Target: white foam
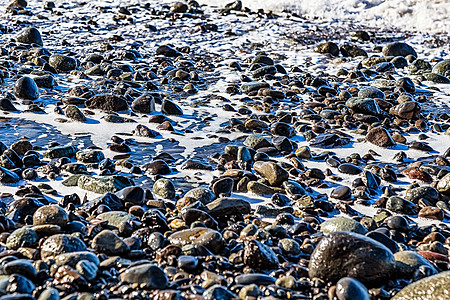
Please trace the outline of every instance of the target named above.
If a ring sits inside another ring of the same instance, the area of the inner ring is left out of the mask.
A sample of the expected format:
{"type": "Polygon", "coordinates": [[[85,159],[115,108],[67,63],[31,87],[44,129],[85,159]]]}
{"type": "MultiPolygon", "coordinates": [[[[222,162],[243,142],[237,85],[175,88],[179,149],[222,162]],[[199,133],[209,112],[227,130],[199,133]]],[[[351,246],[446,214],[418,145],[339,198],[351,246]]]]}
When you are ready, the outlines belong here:
{"type": "MultiPolygon", "coordinates": [[[[262,8],[266,10],[280,11],[284,9],[290,10],[296,12],[305,17],[322,19],[330,21],[347,20],[352,20],[363,25],[384,28],[397,28],[409,31],[418,31],[424,33],[450,33],[450,24],[447,19],[450,15],[450,1],[446,0],[408,0],[404,1],[392,0],[343,0],[339,1],[333,0],[280,0],[276,1],[270,0],[242,0],[243,5],[254,10],[262,8]]],[[[200,3],[223,7],[225,3],[221,0],[199,0],[200,3]]]]}

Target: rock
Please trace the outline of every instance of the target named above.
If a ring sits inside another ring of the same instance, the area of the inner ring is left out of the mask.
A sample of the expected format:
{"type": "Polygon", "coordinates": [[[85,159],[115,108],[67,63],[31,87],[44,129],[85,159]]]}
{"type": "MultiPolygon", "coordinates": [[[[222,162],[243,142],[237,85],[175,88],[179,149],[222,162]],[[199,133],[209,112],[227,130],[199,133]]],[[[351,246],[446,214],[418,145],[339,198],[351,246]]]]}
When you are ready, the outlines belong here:
{"type": "Polygon", "coordinates": [[[183,13],[187,12],[189,6],[182,2],[175,2],[170,9],[171,12],[176,13],[183,13]]]}
{"type": "Polygon", "coordinates": [[[209,211],[208,212],[211,216],[215,217],[235,215],[245,214],[249,214],[251,210],[250,203],[246,201],[241,199],[227,198],[220,198],[211,202],[206,205],[209,211]]]}
{"type": "Polygon", "coordinates": [[[103,194],[109,192],[113,193],[118,191],[126,187],[134,185],[133,181],[126,177],[118,175],[108,176],[101,178],[97,178],[85,175],[81,175],[78,179],[77,186],[85,190],[100,194],[103,194]]]}
{"type": "Polygon", "coordinates": [[[153,138],[160,136],[160,133],[147,127],[147,126],[140,124],[138,125],[137,125],[136,129],[132,131],[133,134],[137,136],[153,138]]]}
{"type": "Polygon", "coordinates": [[[242,85],[240,89],[242,93],[247,94],[251,93],[252,92],[257,91],[260,89],[266,88],[270,88],[270,86],[268,83],[264,82],[252,81],[254,82],[247,82],[243,84],[242,85]]]}
{"type": "Polygon", "coordinates": [[[360,281],[367,286],[379,286],[391,278],[391,275],[394,268],[394,257],[391,251],[386,247],[380,243],[374,240],[356,233],[346,232],[334,232],[322,239],[315,249],[311,256],[309,264],[309,275],[311,279],[317,277],[327,281],[336,282],[343,277],[351,277],[360,281]]]}
{"type": "Polygon", "coordinates": [[[145,94],[137,98],[132,102],[131,107],[132,111],[137,113],[148,114],[154,111],[155,111],[155,102],[154,98],[150,95],[145,94]]]}
{"type": "Polygon", "coordinates": [[[244,145],[247,147],[255,150],[266,147],[270,147],[271,145],[272,144],[268,141],[266,136],[259,134],[254,134],[247,136],[247,137],[244,142],[244,145]]]}
{"type": "Polygon", "coordinates": [[[55,259],[56,264],[61,265],[68,265],[74,268],[75,268],[78,263],[82,261],[88,261],[96,265],[97,267],[100,263],[100,260],[98,258],[93,252],[85,251],[81,251],[77,252],[67,253],[61,254],[56,256],[55,259]]]}
{"type": "Polygon", "coordinates": [[[447,174],[439,180],[437,185],[436,188],[439,192],[445,195],[450,195],[450,173],[447,174]]]}
{"type": "Polygon", "coordinates": [[[346,174],[355,175],[362,173],[363,170],[360,168],[350,163],[342,163],[344,164],[340,164],[338,168],[339,172],[346,174]]]}
{"type": "Polygon", "coordinates": [[[44,152],[44,157],[47,158],[51,159],[58,158],[66,157],[70,158],[74,156],[78,150],[75,146],[69,145],[67,146],[61,146],[53,147],[44,152]]]}
{"type": "Polygon", "coordinates": [[[410,55],[417,57],[417,54],[415,50],[409,45],[405,43],[399,42],[395,42],[387,44],[383,47],[382,52],[385,57],[392,56],[402,56],[404,57],[410,55]]]}
{"type": "Polygon", "coordinates": [[[46,288],[40,295],[38,299],[39,300],[60,300],[59,293],[57,289],[53,288],[46,288]]]}
{"type": "Polygon", "coordinates": [[[27,140],[21,140],[12,144],[10,148],[19,156],[24,156],[27,151],[32,150],[33,147],[31,143],[27,140]]]}
{"type": "Polygon", "coordinates": [[[401,198],[399,197],[393,196],[389,198],[388,199],[386,203],[386,209],[387,209],[393,212],[398,213],[410,215],[415,214],[415,209],[416,205],[413,203],[407,200],[401,198]]]}
{"type": "Polygon", "coordinates": [[[155,265],[148,263],[127,268],[120,276],[120,279],[125,282],[134,284],[144,285],[148,289],[163,289],[167,287],[168,283],[168,279],[166,275],[162,269],[155,265]]]}
{"type": "Polygon", "coordinates": [[[374,87],[369,86],[369,87],[362,88],[358,93],[358,97],[361,98],[370,98],[374,99],[376,98],[381,99],[385,99],[386,97],[384,93],[380,90],[374,87]]]}
{"type": "Polygon", "coordinates": [[[38,87],[52,89],[58,85],[55,79],[52,75],[49,74],[45,75],[32,77],[38,87]]]}
{"type": "Polygon", "coordinates": [[[226,288],[219,285],[214,285],[210,287],[203,293],[203,298],[207,300],[213,300],[217,299],[226,300],[233,300],[238,298],[239,297],[228,290],[226,288]]]}
{"type": "Polygon", "coordinates": [[[330,219],[329,219],[324,222],[320,225],[320,230],[325,234],[329,234],[335,232],[342,231],[355,232],[353,233],[365,234],[367,233],[367,229],[360,223],[352,219],[344,217],[335,217],[330,219]]]}
{"type": "Polygon", "coordinates": [[[108,221],[108,225],[111,226],[118,228],[119,227],[121,223],[129,223],[138,220],[138,218],[137,217],[126,212],[120,211],[112,211],[110,212],[106,212],[101,214],[97,216],[98,219],[108,221]]]}
{"type": "Polygon", "coordinates": [[[394,253],[396,253],[398,250],[399,252],[399,247],[395,241],[390,238],[385,234],[377,231],[373,231],[369,232],[365,235],[379,242],[384,245],[394,253]]]}
{"type": "Polygon", "coordinates": [[[20,181],[20,180],[19,176],[15,173],[5,168],[0,166],[0,183],[4,184],[13,183],[20,181]]]}
{"type": "Polygon", "coordinates": [[[425,266],[432,270],[432,274],[436,274],[438,272],[435,268],[430,262],[415,251],[400,251],[394,254],[396,267],[395,268],[396,273],[403,278],[410,278],[414,273],[420,266],[425,266]]]}
{"type": "Polygon", "coordinates": [[[152,190],[154,194],[164,199],[174,199],[175,197],[175,187],[171,181],[167,179],[161,178],[155,182],[153,186],[153,190],[152,190]]]}
{"type": "Polygon", "coordinates": [[[173,101],[165,99],[162,103],[161,108],[161,112],[167,115],[183,115],[183,112],[181,108],[176,104],[173,101]]]}
{"type": "Polygon", "coordinates": [[[35,231],[29,228],[24,227],[14,230],[8,237],[6,241],[6,246],[7,248],[12,250],[16,250],[21,247],[33,247],[37,243],[38,239],[37,235],[35,231]]]}
{"type": "Polygon", "coordinates": [[[244,285],[253,284],[253,283],[263,285],[267,285],[275,283],[276,279],[274,277],[261,273],[253,273],[251,274],[245,274],[239,275],[235,278],[236,284],[240,284],[244,285]]]}
{"type": "Polygon", "coordinates": [[[145,201],[145,192],[143,188],[142,187],[134,186],[130,186],[132,187],[127,187],[115,193],[116,196],[124,203],[129,202],[138,205],[143,205],[145,201]]]}
{"type": "Polygon", "coordinates": [[[109,230],[103,230],[95,236],[92,242],[92,248],[97,251],[101,253],[105,253],[107,255],[117,255],[119,256],[127,253],[130,249],[128,245],[119,237],[113,232],[109,230]]]}
{"type": "Polygon", "coordinates": [[[273,218],[283,213],[291,213],[291,215],[294,211],[293,207],[289,206],[281,207],[272,207],[265,205],[258,205],[255,210],[255,214],[265,217],[269,217],[273,218]]]}
{"type": "Polygon", "coordinates": [[[39,98],[39,89],[33,79],[27,76],[24,76],[17,80],[14,86],[14,92],[15,96],[21,99],[31,100],[35,100],[39,98]]]}
{"type": "Polygon", "coordinates": [[[441,221],[443,220],[445,215],[443,210],[440,209],[440,208],[428,206],[421,209],[418,214],[418,217],[429,219],[437,220],[441,221]]]}
{"type": "Polygon", "coordinates": [[[339,49],[338,45],[332,42],[328,42],[318,45],[315,49],[315,51],[322,54],[328,53],[334,56],[339,56],[339,49]]]}
{"type": "Polygon", "coordinates": [[[251,285],[244,286],[239,292],[239,298],[242,299],[248,299],[249,297],[253,297],[257,298],[261,293],[261,291],[257,285],[255,284],[249,284],[251,285]]]}
{"type": "Polygon", "coordinates": [[[226,197],[230,196],[233,188],[234,182],[233,178],[226,177],[218,180],[214,182],[211,188],[211,189],[217,196],[221,196],[226,197]]]}
{"type": "Polygon", "coordinates": [[[23,8],[27,7],[28,4],[26,0],[13,0],[8,6],[8,7],[12,7],[23,8]]]}
{"type": "Polygon", "coordinates": [[[78,151],[76,154],[76,159],[81,162],[84,163],[98,163],[104,159],[105,157],[102,151],[98,150],[85,150],[83,151],[78,151]]]}
{"type": "Polygon", "coordinates": [[[416,89],[414,83],[410,78],[404,77],[399,79],[396,82],[396,86],[399,87],[403,88],[406,92],[410,93],[414,93],[416,89]]]}
{"type": "Polygon", "coordinates": [[[41,256],[43,259],[52,256],[54,256],[65,253],[81,251],[86,251],[86,246],[82,240],[72,235],[66,234],[57,234],[49,237],[44,241],[41,247],[41,256]]]}
{"type": "Polygon", "coordinates": [[[195,270],[197,268],[199,261],[195,256],[185,255],[183,255],[178,257],[178,268],[183,269],[181,270],[191,271],[195,270]]]}
{"type": "Polygon", "coordinates": [[[410,284],[404,288],[393,297],[392,300],[433,300],[446,299],[450,291],[450,271],[446,271],[435,275],[424,278],[418,281],[414,282],[410,284]]]}
{"type": "Polygon", "coordinates": [[[17,111],[17,110],[10,100],[6,98],[1,98],[0,101],[0,110],[3,111],[17,111]]]}
{"type": "Polygon", "coordinates": [[[105,111],[124,111],[128,110],[128,105],[124,97],[110,94],[100,94],[102,95],[98,95],[94,96],[87,101],[86,102],[86,106],[91,109],[99,109],[105,111]]]}
{"type": "Polygon", "coordinates": [[[372,115],[377,115],[381,113],[381,110],[375,100],[371,98],[352,97],[346,101],[345,105],[353,110],[354,112],[372,115]]]}
{"type": "Polygon", "coordinates": [[[447,77],[443,75],[435,73],[426,73],[422,75],[424,76],[426,81],[430,81],[434,83],[444,84],[448,84],[450,83],[450,79],[447,77]]]}
{"type": "Polygon", "coordinates": [[[350,188],[346,186],[340,186],[338,187],[333,189],[330,195],[331,198],[342,200],[346,200],[350,198],[352,194],[350,188]]]}
{"type": "Polygon", "coordinates": [[[324,148],[337,147],[348,144],[350,140],[350,139],[346,138],[342,138],[337,135],[338,134],[330,133],[323,133],[314,138],[310,141],[310,145],[316,147],[324,148]]]}
{"type": "Polygon", "coordinates": [[[87,120],[86,116],[82,113],[80,109],[74,105],[68,105],[65,110],[64,112],[66,116],[67,117],[71,119],[76,121],[83,122],[87,120]]]}
{"type": "Polygon", "coordinates": [[[403,119],[418,119],[421,109],[420,105],[418,103],[411,101],[407,101],[390,108],[389,113],[403,119]]]}
{"type": "Polygon", "coordinates": [[[30,279],[32,279],[36,277],[37,272],[35,268],[32,263],[27,260],[21,259],[19,259],[6,263],[3,268],[5,273],[9,275],[16,274],[18,274],[26,277],[30,279]]]}
{"type": "Polygon", "coordinates": [[[377,146],[382,147],[388,147],[395,146],[396,144],[393,139],[389,132],[384,128],[382,127],[377,127],[373,128],[368,132],[366,136],[366,140],[377,146]]]}
{"type": "Polygon", "coordinates": [[[155,54],[158,55],[162,55],[168,57],[176,57],[181,56],[181,53],[171,47],[166,45],[161,45],[163,46],[158,47],[155,54]]]}
{"type": "Polygon", "coordinates": [[[210,250],[215,254],[223,248],[222,235],[218,232],[212,229],[206,228],[194,228],[192,229],[188,229],[176,232],[170,235],[168,239],[171,244],[181,246],[188,245],[190,244],[196,246],[204,246],[210,250]]]}
{"type": "Polygon", "coordinates": [[[33,225],[43,225],[50,224],[57,225],[63,227],[66,225],[69,220],[68,214],[64,210],[64,209],[59,206],[55,205],[46,205],[37,209],[33,216],[33,225]]]}
{"type": "Polygon", "coordinates": [[[67,56],[58,54],[54,54],[50,56],[49,61],[50,66],[54,68],[59,71],[65,71],[63,72],[75,70],[77,66],[77,62],[74,58],[67,56]]]}
{"type": "Polygon", "coordinates": [[[43,43],[42,39],[41,34],[38,29],[37,29],[33,27],[32,27],[24,29],[21,33],[20,32],[16,38],[17,42],[27,44],[37,44],[43,47],[43,43]]]}
{"type": "Polygon", "coordinates": [[[150,163],[144,165],[143,168],[145,171],[152,175],[166,175],[171,173],[171,170],[167,163],[165,161],[158,159],[150,163]]]}
{"type": "Polygon", "coordinates": [[[259,161],[254,163],[253,167],[255,171],[268,180],[269,183],[273,186],[278,186],[289,178],[289,173],[283,168],[277,164],[272,162],[267,162],[259,161]]]}
{"type": "Polygon", "coordinates": [[[251,240],[249,241],[244,241],[244,252],[243,256],[244,264],[256,270],[269,270],[277,268],[279,264],[278,258],[271,248],[264,244],[256,240],[251,240]]]}
{"type": "MultiPolygon", "coordinates": [[[[421,186],[423,187],[412,188],[407,190],[405,195],[405,199],[417,204],[420,199],[422,198],[431,201],[433,204],[437,202],[439,198],[439,191],[434,188],[430,186],[421,186]]],[[[441,180],[445,178],[445,176],[441,179],[441,180]]],[[[438,185],[439,187],[439,182],[438,185]]]]}
{"type": "Polygon", "coordinates": [[[81,275],[88,280],[93,280],[97,275],[98,269],[98,265],[96,265],[96,264],[86,260],[83,260],[77,263],[76,267],[75,267],[79,274],[81,275]]]}
{"type": "Polygon", "coordinates": [[[184,197],[188,198],[192,198],[196,201],[199,201],[205,205],[210,203],[216,199],[216,195],[210,190],[206,188],[198,187],[200,188],[196,188],[192,189],[185,194],[184,197]]]}
{"type": "Polygon", "coordinates": [[[450,68],[450,59],[448,59],[439,62],[434,65],[432,69],[432,73],[440,74],[445,76],[448,70],[449,72],[450,68]]]}
{"type": "Polygon", "coordinates": [[[344,277],[337,282],[336,287],[336,295],[339,300],[370,300],[371,298],[367,289],[361,282],[353,278],[348,277],[344,277]]]}

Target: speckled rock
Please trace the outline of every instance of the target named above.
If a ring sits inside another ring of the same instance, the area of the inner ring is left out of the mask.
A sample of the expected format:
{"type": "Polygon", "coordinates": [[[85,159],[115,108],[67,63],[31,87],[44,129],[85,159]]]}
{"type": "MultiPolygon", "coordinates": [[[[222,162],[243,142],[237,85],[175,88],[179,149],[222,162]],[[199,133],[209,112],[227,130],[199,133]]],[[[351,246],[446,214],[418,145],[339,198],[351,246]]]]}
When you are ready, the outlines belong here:
{"type": "Polygon", "coordinates": [[[436,300],[447,299],[450,292],[450,271],[446,271],[435,275],[424,278],[418,281],[414,282],[410,284],[404,288],[391,299],[394,300],[436,300]]]}
{"type": "Polygon", "coordinates": [[[120,279],[125,282],[130,283],[136,283],[140,285],[144,285],[147,289],[164,289],[168,284],[168,279],[166,275],[162,269],[155,265],[149,263],[131,267],[126,270],[120,275],[120,279]]]}
{"type": "Polygon", "coordinates": [[[336,217],[327,220],[320,225],[320,227],[321,231],[325,234],[329,234],[334,232],[343,231],[353,232],[356,233],[363,234],[367,233],[367,229],[360,223],[352,219],[344,217],[336,217]]]}
{"type": "Polygon", "coordinates": [[[72,235],[66,234],[57,234],[49,237],[44,241],[41,247],[41,257],[44,258],[70,252],[85,251],[86,247],[82,240],[72,235]]]}

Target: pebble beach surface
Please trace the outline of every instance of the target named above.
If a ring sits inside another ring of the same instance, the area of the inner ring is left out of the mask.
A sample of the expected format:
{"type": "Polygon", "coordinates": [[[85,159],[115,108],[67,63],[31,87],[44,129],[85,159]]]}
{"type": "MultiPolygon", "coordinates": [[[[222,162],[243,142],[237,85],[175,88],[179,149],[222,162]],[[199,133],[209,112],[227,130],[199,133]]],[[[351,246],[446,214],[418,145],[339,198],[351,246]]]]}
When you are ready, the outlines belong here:
{"type": "Polygon", "coordinates": [[[195,1],[59,1],[15,0],[0,4],[0,248],[0,299],[181,299],[343,299],[403,300],[448,299],[450,292],[450,226],[450,52],[448,34],[417,34],[410,28],[377,28],[346,20],[335,22],[303,17],[292,11],[249,10],[239,1],[217,6],[201,5],[195,1]]]}

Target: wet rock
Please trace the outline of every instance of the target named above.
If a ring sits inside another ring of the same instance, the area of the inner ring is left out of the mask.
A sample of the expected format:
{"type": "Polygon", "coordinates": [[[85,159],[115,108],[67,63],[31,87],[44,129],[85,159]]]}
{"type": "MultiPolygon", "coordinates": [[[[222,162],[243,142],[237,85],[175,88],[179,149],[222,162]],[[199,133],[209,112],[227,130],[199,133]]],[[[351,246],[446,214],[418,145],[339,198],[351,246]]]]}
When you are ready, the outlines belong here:
{"type": "Polygon", "coordinates": [[[244,142],[244,145],[249,148],[257,150],[258,149],[271,146],[271,143],[267,140],[266,136],[259,134],[252,134],[254,135],[249,135],[244,142]]]}
{"type": "Polygon", "coordinates": [[[248,82],[243,84],[240,89],[242,93],[247,94],[251,93],[252,92],[260,90],[258,89],[268,88],[271,86],[267,83],[265,82],[261,82],[255,81],[253,82],[248,82]]]}
{"type": "Polygon", "coordinates": [[[167,287],[168,283],[168,279],[166,275],[162,269],[155,265],[148,263],[140,265],[131,267],[126,270],[120,276],[121,280],[128,283],[135,283],[140,285],[144,285],[148,289],[163,289],[167,287]]]}
{"type": "Polygon", "coordinates": [[[315,51],[322,54],[328,53],[334,56],[339,56],[339,52],[340,53],[338,45],[332,42],[327,42],[319,45],[315,48],[315,51]]]}
{"type": "Polygon", "coordinates": [[[100,264],[100,260],[98,258],[93,252],[85,251],[81,251],[77,252],[74,252],[61,254],[56,256],[55,258],[55,262],[59,265],[68,265],[75,268],[78,263],[84,261],[88,261],[98,266],[100,264]]]}
{"type": "Polygon", "coordinates": [[[131,132],[134,134],[134,135],[142,137],[154,138],[160,136],[160,134],[156,131],[151,129],[144,125],[140,124],[131,132]]]}
{"type": "Polygon", "coordinates": [[[214,253],[216,253],[222,249],[223,245],[222,240],[222,235],[218,232],[214,230],[207,228],[195,228],[191,229],[188,229],[176,232],[170,235],[168,239],[171,244],[181,246],[191,244],[195,246],[204,246],[210,250],[214,253]]]}
{"type": "Polygon", "coordinates": [[[100,94],[102,95],[98,95],[94,96],[87,101],[86,102],[86,106],[91,109],[99,109],[105,111],[123,111],[128,110],[128,105],[125,99],[121,96],[114,95],[110,94],[100,94]]]}
{"type": "Polygon", "coordinates": [[[186,198],[192,198],[196,201],[199,201],[206,205],[210,203],[216,199],[216,195],[210,190],[206,188],[198,187],[200,188],[195,188],[187,192],[185,195],[186,198]]]}
{"type": "Polygon", "coordinates": [[[250,213],[251,208],[249,202],[241,199],[227,198],[220,198],[211,202],[206,205],[209,210],[209,214],[214,217],[219,216],[223,216],[241,214],[246,214],[250,213]]]}
{"type": "Polygon", "coordinates": [[[418,214],[418,217],[422,217],[423,218],[437,220],[441,221],[443,220],[445,215],[443,211],[440,208],[427,206],[421,209],[418,214]]]}
{"type": "Polygon", "coordinates": [[[352,219],[344,217],[336,217],[327,220],[320,225],[320,227],[321,231],[325,234],[329,234],[334,232],[343,231],[352,232],[361,234],[365,234],[367,233],[367,229],[360,223],[352,219]]]}
{"type": "Polygon", "coordinates": [[[10,275],[14,274],[18,274],[26,277],[31,279],[35,278],[37,272],[35,268],[32,263],[27,260],[19,259],[20,260],[16,260],[6,263],[3,268],[6,274],[10,275]]]}
{"type": "Polygon", "coordinates": [[[331,193],[330,196],[330,197],[341,200],[345,200],[350,198],[352,194],[351,195],[351,190],[349,187],[345,186],[339,186],[341,187],[334,188],[331,193]]]}
{"type": "Polygon", "coordinates": [[[421,266],[425,266],[432,270],[432,274],[436,274],[438,272],[433,265],[426,259],[416,252],[412,251],[400,251],[394,254],[396,267],[395,268],[396,273],[403,278],[408,278],[413,275],[416,270],[421,266]]]}
{"type": "Polygon", "coordinates": [[[214,285],[210,287],[203,293],[203,297],[207,300],[220,299],[227,300],[231,300],[239,298],[233,293],[226,289],[226,288],[219,285],[214,285]]]}
{"type": "Polygon", "coordinates": [[[271,248],[258,241],[254,240],[244,241],[244,250],[243,259],[245,264],[250,267],[257,270],[268,270],[277,268],[279,264],[278,258],[271,248]]]}
{"type": "Polygon", "coordinates": [[[20,180],[19,176],[15,173],[5,168],[0,166],[0,183],[5,184],[11,183],[15,183],[19,181],[20,180]]]}
{"type": "Polygon", "coordinates": [[[33,247],[37,243],[38,239],[37,235],[35,231],[29,228],[19,228],[12,232],[8,237],[6,241],[6,247],[9,249],[16,250],[21,247],[33,247]]]}
{"type": "Polygon", "coordinates": [[[78,179],[77,186],[85,190],[100,194],[103,194],[109,192],[116,192],[126,187],[134,185],[133,181],[126,177],[118,175],[108,176],[101,178],[97,178],[85,175],[81,175],[78,179]]]}
{"type": "Polygon", "coordinates": [[[410,284],[404,288],[391,299],[394,300],[418,300],[441,299],[445,299],[447,296],[450,289],[450,271],[442,272],[438,274],[424,278],[418,281],[414,282],[410,284]],[[429,292],[432,291],[432,294],[429,292]]]}
{"type": "Polygon", "coordinates": [[[166,45],[161,45],[163,46],[158,47],[155,54],[158,55],[162,55],[168,57],[176,57],[181,56],[181,53],[171,47],[166,45]]]}
{"type": "Polygon", "coordinates": [[[386,208],[393,212],[410,215],[415,213],[415,209],[416,205],[413,203],[407,200],[403,199],[402,198],[393,196],[388,199],[386,203],[386,208]]]}
{"type": "Polygon", "coordinates": [[[33,225],[43,225],[50,224],[57,225],[63,227],[66,225],[69,219],[68,214],[64,210],[64,209],[59,206],[55,205],[46,205],[37,209],[33,216],[33,225]]]}
{"type": "Polygon", "coordinates": [[[27,44],[37,44],[43,47],[43,43],[42,39],[41,34],[38,29],[34,28],[35,27],[31,27],[26,29],[24,29],[21,33],[20,32],[16,38],[17,42],[27,44]]]}
{"type": "Polygon", "coordinates": [[[87,120],[86,116],[82,113],[80,109],[74,105],[68,105],[65,110],[64,112],[66,116],[67,117],[73,120],[81,122],[85,122],[87,120]]]}
{"type": "Polygon", "coordinates": [[[143,188],[142,187],[134,186],[130,186],[132,187],[127,187],[115,193],[116,196],[125,203],[128,202],[138,205],[142,205],[144,203],[145,199],[145,192],[143,188]]]}
{"type": "Polygon", "coordinates": [[[383,55],[387,57],[388,56],[402,56],[404,57],[410,55],[417,57],[417,54],[415,50],[409,45],[405,43],[399,42],[393,42],[395,43],[390,43],[384,46],[382,50],[383,55]]]}
{"type": "Polygon", "coordinates": [[[354,97],[349,99],[348,99],[345,104],[355,112],[360,113],[373,115],[377,115],[381,113],[381,111],[377,103],[374,99],[370,98],[366,98],[354,97]]]}
{"type": "Polygon", "coordinates": [[[372,239],[355,233],[345,232],[335,232],[322,239],[313,252],[309,264],[309,274],[310,278],[317,277],[327,281],[336,282],[343,277],[351,277],[356,279],[369,286],[373,286],[380,285],[390,279],[394,266],[394,257],[391,251],[386,247],[380,243],[372,239]]]}
{"type": "Polygon", "coordinates": [[[438,183],[436,187],[437,190],[441,193],[445,195],[450,195],[450,173],[448,173],[448,174],[441,178],[438,183]]]}
{"type": "Polygon", "coordinates": [[[6,98],[1,98],[0,101],[0,110],[3,111],[17,111],[17,110],[10,100],[6,98]]]}
{"type": "Polygon", "coordinates": [[[83,150],[85,151],[80,151],[76,153],[76,159],[79,161],[83,163],[98,163],[104,159],[105,158],[103,152],[99,150],[83,150]]]}
{"type": "Polygon", "coordinates": [[[137,113],[148,114],[154,111],[155,111],[155,102],[154,98],[150,95],[148,95],[144,94],[133,101],[130,107],[131,107],[132,111],[137,113]]]}
{"type": "Polygon", "coordinates": [[[446,75],[447,71],[449,71],[450,69],[450,60],[444,60],[435,64],[432,69],[432,72],[438,74],[442,75],[446,75]]]}
{"type": "Polygon", "coordinates": [[[254,170],[260,174],[262,176],[267,179],[269,183],[273,186],[278,186],[289,178],[289,173],[283,168],[277,164],[272,162],[268,162],[258,161],[253,166],[254,170]]]}
{"type": "Polygon", "coordinates": [[[432,187],[428,186],[423,186],[421,187],[414,188],[406,190],[405,199],[417,204],[420,199],[422,198],[430,201],[435,204],[438,200],[439,196],[438,190],[432,187]]]}
{"type": "Polygon", "coordinates": [[[38,87],[32,78],[31,78],[27,76],[24,76],[17,80],[14,86],[14,92],[15,96],[21,99],[31,100],[35,100],[39,98],[39,91],[38,87]]]}
{"type": "Polygon", "coordinates": [[[65,253],[81,251],[86,251],[86,246],[82,240],[72,235],[66,234],[57,234],[49,237],[44,241],[41,247],[40,252],[42,258],[46,258],[52,256],[54,256],[65,253]]]}
{"type": "Polygon", "coordinates": [[[78,150],[75,146],[69,145],[67,146],[61,146],[53,147],[48,150],[44,153],[44,157],[51,159],[58,158],[67,157],[71,157],[75,156],[75,155],[78,150]]]}
{"type": "Polygon", "coordinates": [[[67,72],[65,71],[70,71],[76,69],[77,65],[77,61],[73,58],[68,56],[58,54],[54,54],[50,56],[49,61],[50,66],[51,66],[57,70],[67,72]]]}
{"type": "Polygon", "coordinates": [[[161,107],[161,112],[167,115],[183,115],[183,112],[181,108],[176,104],[173,101],[165,99],[162,104],[161,107]]]}
{"type": "Polygon", "coordinates": [[[152,175],[166,175],[171,173],[171,170],[167,163],[165,161],[161,160],[157,159],[159,160],[156,160],[143,166],[143,169],[147,172],[152,175]]]}
{"type": "MultiPolygon", "coordinates": [[[[370,98],[375,99],[373,98],[385,99],[385,94],[380,90],[374,87],[364,87],[366,88],[362,88],[358,93],[358,97],[363,98],[370,98]]],[[[372,103],[371,105],[373,105],[372,103]]]]}
{"type": "Polygon", "coordinates": [[[389,113],[403,119],[415,119],[419,118],[419,116],[421,109],[420,105],[418,103],[411,101],[407,101],[390,108],[389,113]]]}
{"type": "Polygon", "coordinates": [[[103,230],[95,236],[92,242],[92,248],[100,253],[104,253],[108,255],[121,255],[126,253],[130,250],[128,245],[119,237],[113,232],[109,230],[103,230]]]}
{"type": "Polygon", "coordinates": [[[83,276],[85,279],[89,280],[93,280],[97,275],[98,270],[98,266],[96,264],[89,261],[84,260],[77,263],[76,267],[75,267],[79,274],[83,276]]]}
{"type": "Polygon", "coordinates": [[[156,181],[153,186],[153,193],[158,196],[164,199],[174,199],[175,197],[175,187],[171,181],[167,179],[161,178],[156,181]]]}
{"type": "Polygon", "coordinates": [[[388,131],[382,127],[377,127],[373,128],[368,132],[366,136],[366,140],[377,146],[382,147],[388,147],[395,146],[396,144],[388,131]]]}
{"type": "Polygon", "coordinates": [[[348,277],[344,277],[337,282],[336,287],[336,294],[339,300],[370,300],[371,298],[367,289],[361,282],[353,278],[348,277]]]}
{"type": "Polygon", "coordinates": [[[356,175],[362,173],[363,170],[360,168],[352,164],[348,163],[344,163],[340,165],[339,164],[338,171],[345,174],[356,175]]]}
{"type": "Polygon", "coordinates": [[[108,221],[108,225],[111,226],[118,228],[121,224],[122,223],[129,223],[139,219],[137,217],[126,212],[120,211],[112,211],[110,212],[106,212],[101,214],[97,216],[98,219],[108,221]]]}

